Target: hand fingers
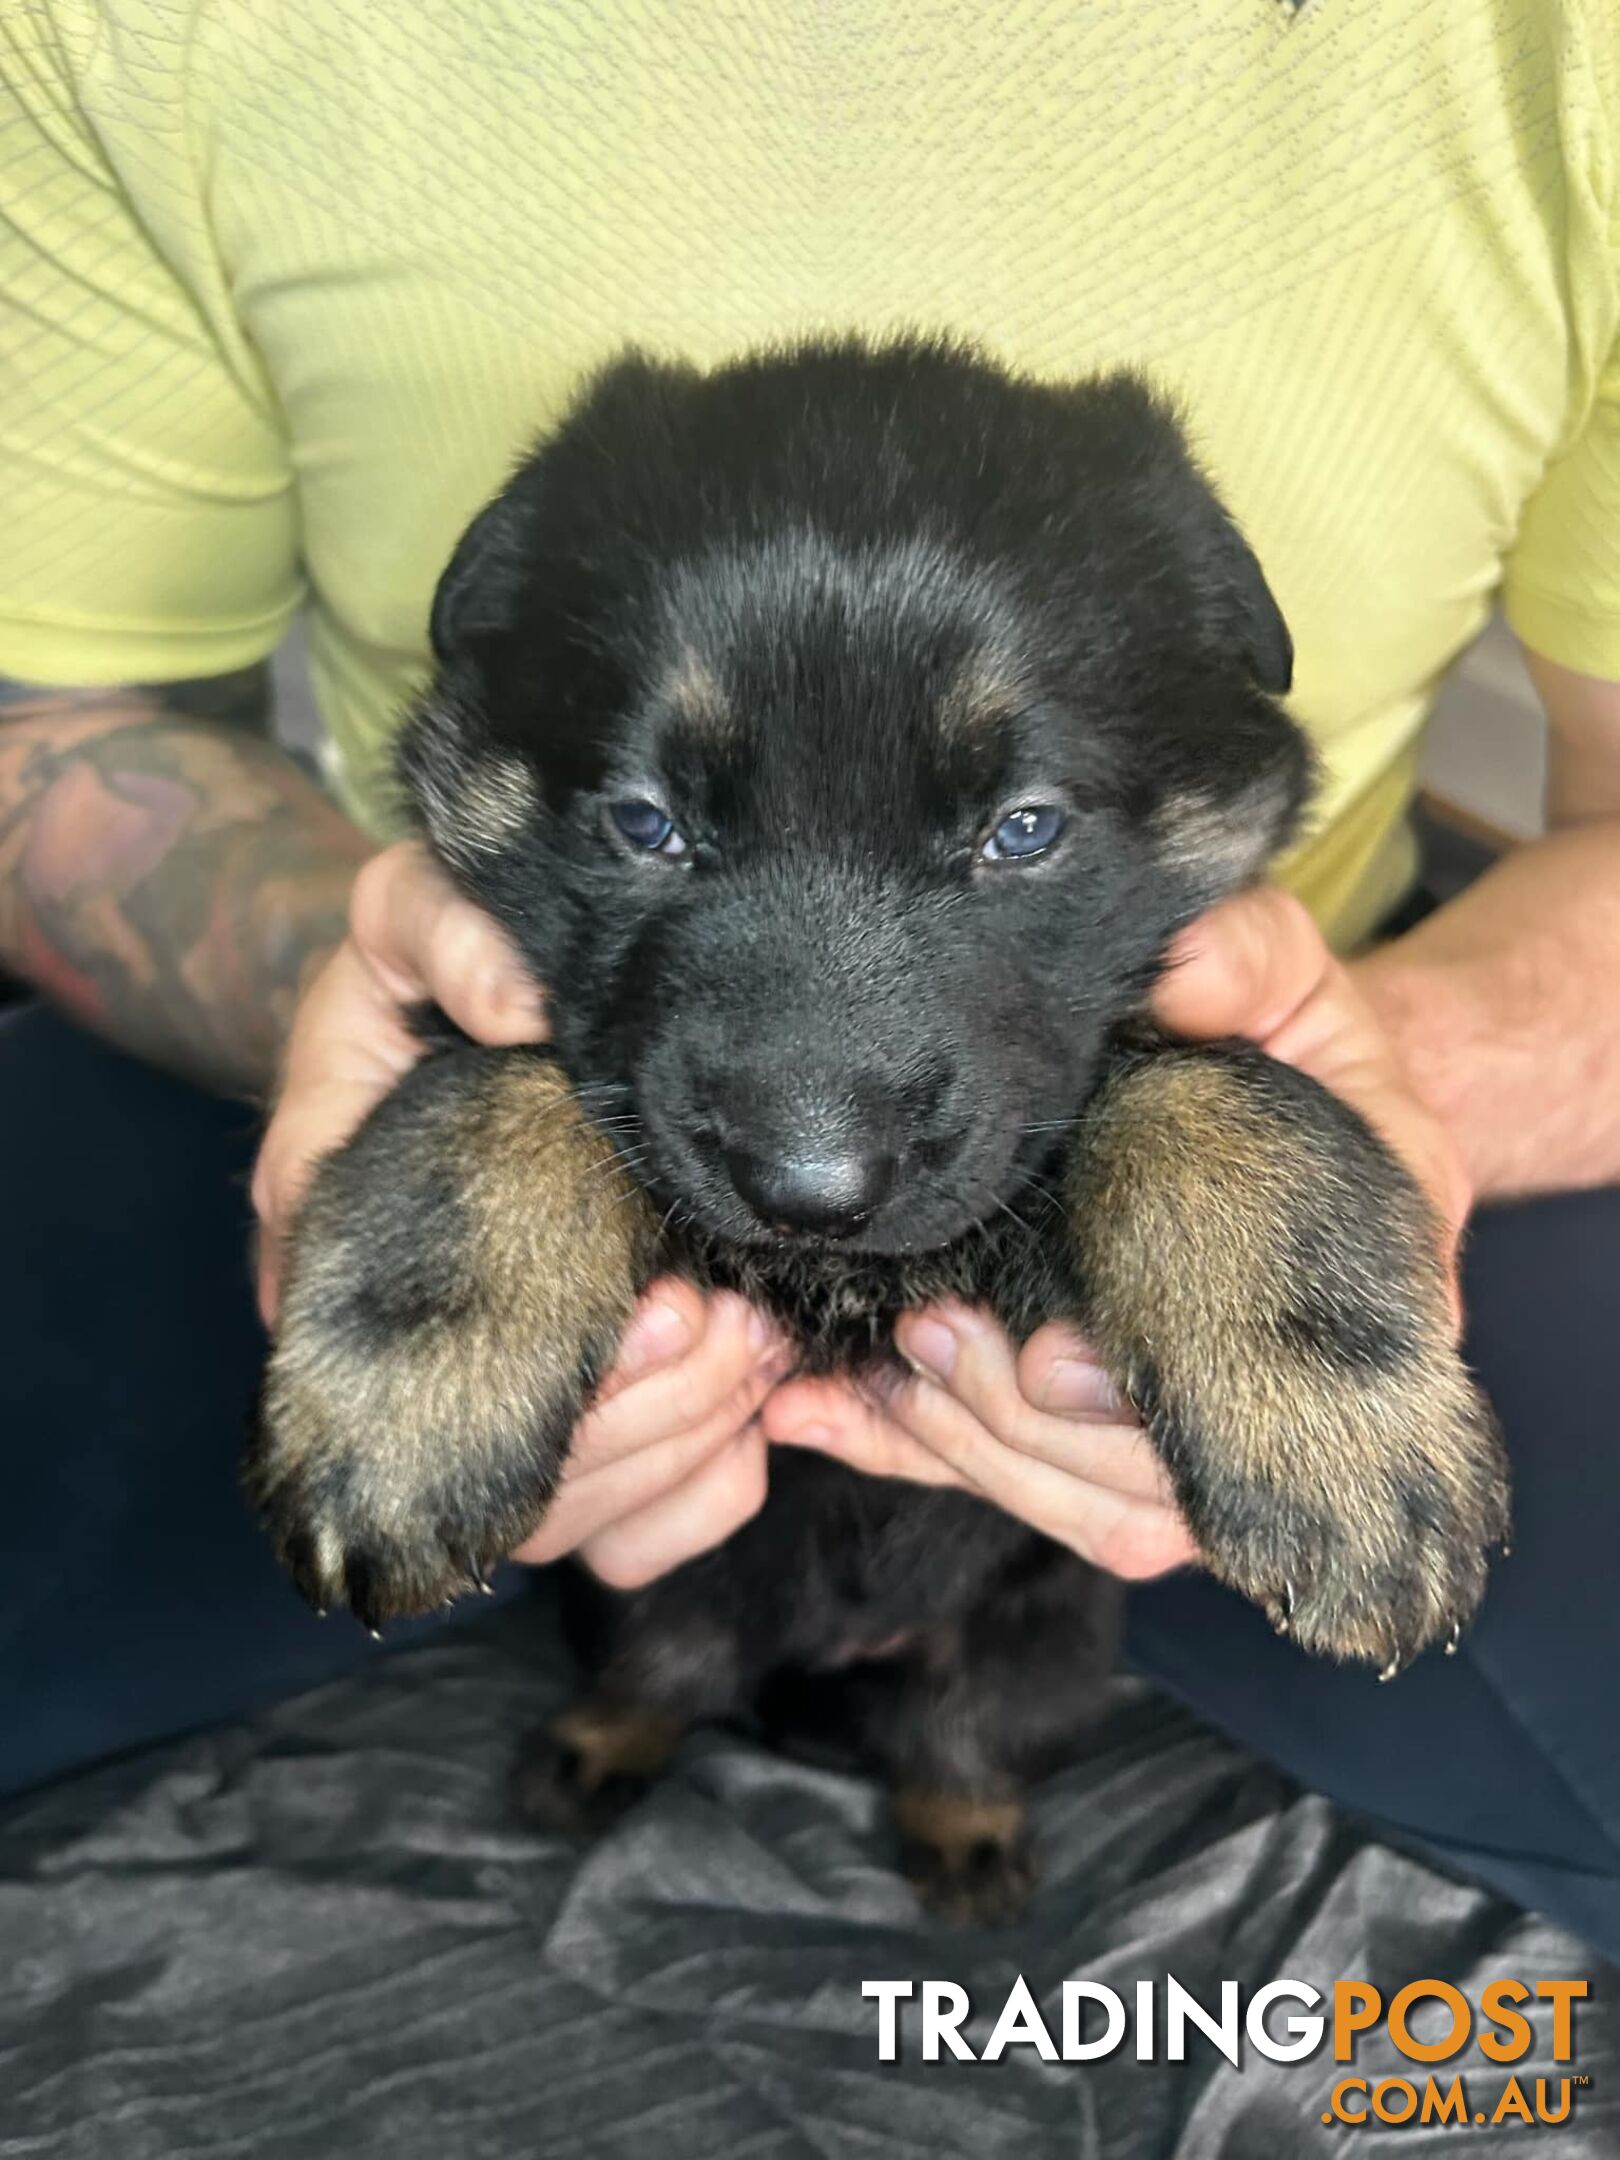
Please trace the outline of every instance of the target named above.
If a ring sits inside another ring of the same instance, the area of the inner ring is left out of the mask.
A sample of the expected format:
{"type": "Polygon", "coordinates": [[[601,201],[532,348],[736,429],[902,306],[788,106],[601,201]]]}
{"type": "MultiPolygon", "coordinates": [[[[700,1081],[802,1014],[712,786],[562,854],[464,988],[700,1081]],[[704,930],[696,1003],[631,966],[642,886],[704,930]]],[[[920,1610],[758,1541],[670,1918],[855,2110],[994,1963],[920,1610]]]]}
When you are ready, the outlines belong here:
{"type": "Polygon", "coordinates": [[[580,1550],[583,1545],[676,1491],[732,1446],[752,1421],[774,1382],[772,1373],[762,1369],[738,1385],[705,1419],[679,1433],[625,1454],[595,1461],[572,1455],[561,1486],[538,1529],[512,1556],[531,1563],[543,1563],[580,1550]]]}
{"type": "Polygon", "coordinates": [[[542,1039],[546,1031],[542,997],[507,935],[490,917],[458,893],[419,843],[404,841],[374,857],[360,870],[352,894],[350,916],[354,942],[392,998],[403,1006],[428,998],[477,1041],[499,1045],[542,1039]]]}
{"type": "MultiPolygon", "coordinates": [[[[731,1449],[790,1362],[792,1352],[742,1299],[724,1294],[707,1301],[689,1284],[666,1278],[653,1286],[641,1303],[597,1407],[580,1422],[560,1489],[540,1527],[514,1557],[544,1563],[609,1535],[616,1527],[659,1507],[731,1449]]],[[[657,1514],[632,1535],[649,1551],[686,1534],[687,1512],[657,1514]]],[[[608,1543],[610,1565],[630,1549],[608,1543]]]]}
{"type": "MultiPolygon", "coordinates": [[[[718,1407],[759,1370],[776,1380],[786,1371],[791,1353],[773,1334],[767,1321],[742,1299],[724,1292],[712,1299],[688,1350],[673,1361],[623,1376],[581,1423],[574,1441],[574,1459],[593,1466],[680,1434],[712,1417],[718,1407]]],[[[651,1302],[673,1304],[672,1286],[660,1286],[651,1302]]]]}
{"type": "MultiPolygon", "coordinates": [[[[1171,1498],[1168,1480],[1134,1421],[1017,1411],[1021,1444],[1008,1444],[945,1386],[920,1376],[899,1386],[880,1406],[841,1382],[789,1382],[769,1397],[761,1416],[768,1435],[784,1443],[815,1446],[867,1474],[964,1487],[996,1503],[1111,1572],[1139,1580],[1198,1559],[1197,1549],[1171,1498]]],[[[983,1337],[955,1367],[984,1410],[1008,1416],[1007,1388],[1016,1385],[1016,1366],[1003,1337],[1000,1365],[992,1351],[1000,1331],[986,1317],[972,1315],[983,1337]]],[[[1069,1331],[1053,1328],[1027,1346],[1031,1372],[1042,1377],[1076,1346],[1069,1331]]],[[[901,1322],[904,1335],[939,1308],[901,1322]]],[[[1079,1391],[1078,1384],[1063,1376],[1054,1385],[1079,1391]]]]}
{"type": "Polygon", "coordinates": [[[1151,1001],[1156,1015],[1168,1030],[1195,1039],[1213,1039],[1234,1034],[1265,1042],[1322,986],[1337,964],[1304,904],[1278,887],[1262,886],[1229,897],[1192,922],[1174,942],[1151,1001]]]}
{"type": "MultiPolygon", "coordinates": [[[[711,1324],[710,1305],[694,1284],[675,1277],[661,1277],[641,1296],[609,1371],[596,1390],[595,1407],[600,1409],[636,1380],[668,1366],[689,1353],[711,1324]]],[[[722,1325],[735,1325],[735,1316],[723,1310],[714,1316],[722,1325]]]]}
{"type": "Polygon", "coordinates": [[[1456,1243],[1473,1200],[1465,1165],[1452,1139],[1418,1099],[1369,1003],[1329,949],[1304,905],[1278,888],[1263,887],[1236,895],[1208,911],[1178,937],[1152,999],[1155,1014],[1168,1029],[1199,1040],[1234,1034],[1255,1041],[1270,1055],[1305,1072],[1357,1110],[1418,1178],[1440,1217],[1442,1259],[1454,1313],[1460,1320],[1460,1299],[1454,1279],[1456,1243]]]}
{"type": "MultiPolygon", "coordinates": [[[[987,1314],[948,1302],[901,1318],[897,1331],[899,1347],[962,1403],[995,1442],[1134,1497],[1174,1504],[1168,1476],[1116,1391],[1074,1331],[1058,1323],[1041,1329],[1016,1356],[1004,1332],[987,1314]]],[[[805,1442],[807,1428],[820,1429],[809,1443],[844,1442],[858,1430],[864,1469],[938,1482],[944,1465],[918,1465],[888,1411],[903,1392],[903,1385],[877,1404],[842,1382],[796,1381],[778,1389],[763,1415],[768,1434],[786,1443],[805,1442]],[[904,1467],[877,1470],[878,1457],[891,1457],[904,1467]]]]}
{"type": "Polygon", "coordinates": [[[830,1455],[869,1476],[901,1478],[914,1483],[974,1489],[960,1472],[925,1446],[890,1416],[887,1408],[863,1396],[852,1384],[839,1380],[793,1380],[775,1389],[762,1408],[760,1421],[768,1439],[777,1444],[806,1447],[830,1455]]]}
{"type": "Polygon", "coordinates": [[[1028,1347],[1027,1367],[997,1322],[970,1307],[947,1303],[901,1320],[900,1346],[1000,1443],[1086,1481],[1133,1498],[1174,1506],[1170,1479],[1130,1411],[1096,1364],[1070,1354],[1079,1344],[1065,1329],[1048,1329],[1028,1347]],[[1073,1407],[1058,1406],[1066,1395],[1073,1407]],[[1038,1387],[1044,1400],[1031,1399],[1038,1387]]]}
{"type": "Polygon", "coordinates": [[[404,1021],[402,1008],[430,999],[480,1042],[512,1043],[544,1037],[544,1004],[500,927],[460,896],[417,842],[385,849],[360,868],[350,898],[350,933],[301,1000],[284,1054],[281,1088],[254,1173],[253,1202],[261,1224],[258,1270],[260,1309],[272,1324],[278,1295],[282,1242],[315,1161],[343,1143],[371,1108],[420,1057],[420,1046],[404,1021]]]}
{"type": "Polygon", "coordinates": [[[343,944],[331,957],[301,1001],[284,1053],[282,1086],[256,1161],[250,1196],[260,1224],[259,1260],[260,1302],[267,1324],[273,1320],[283,1239],[316,1159],[342,1143],[373,1105],[417,1059],[418,1048],[400,1023],[397,1010],[350,943],[343,944]]]}
{"type": "Polygon", "coordinates": [[[1113,1573],[1139,1580],[1196,1558],[1195,1545],[1169,1498],[1159,1493],[1157,1476],[1124,1471],[1133,1445],[1147,1456],[1147,1445],[1131,1427],[1115,1427],[1100,1434],[1101,1450],[1087,1450],[1095,1474],[1005,1445],[957,1396],[931,1380],[918,1376],[901,1391],[890,1408],[890,1416],[988,1498],[1113,1573]]]}
{"type": "Polygon", "coordinates": [[[750,1423],[727,1445],[711,1455],[671,1489],[644,1506],[621,1516],[581,1545],[578,1556],[604,1582],[623,1591],[637,1588],[722,1542],[760,1510],[767,1493],[767,1448],[757,1423],[750,1423]]]}
{"type": "MultiPolygon", "coordinates": [[[[971,1490],[1064,1544],[1095,1565],[1127,1579],[1146,1579],[1198,1559],[1197,1549],[1177,1512],[1159,1501],[1134,1497],[1002,1445],[963,1405],[937,1384],[919,1377],[903,1385],[882,1409],[853,1395],[837,1399],[826,1389],[813,1400],[820,1419],[800,1424],[796,1415],[783,1416],[780,1437],[786,1444],[812,1445],[861,1472],[971,1490]]],[[[782,1388],[767,1404],[762,1421],[772,1430],[776,1405],[791,1391],[782,1388]]]]}
{"type": "Polygon", "coordinates": [[[580,1420],[559,1490],[538,1530],[513,1556],[521,1561],[554,1560],[672,1491],[712,1456],[736,1439],[787,1367],[791,1354],[740,1298],[721,1296],[706,1303],[690,1283],[658,1282],[642,1301],[608,1383],[615,1392],[580,1420]]]}

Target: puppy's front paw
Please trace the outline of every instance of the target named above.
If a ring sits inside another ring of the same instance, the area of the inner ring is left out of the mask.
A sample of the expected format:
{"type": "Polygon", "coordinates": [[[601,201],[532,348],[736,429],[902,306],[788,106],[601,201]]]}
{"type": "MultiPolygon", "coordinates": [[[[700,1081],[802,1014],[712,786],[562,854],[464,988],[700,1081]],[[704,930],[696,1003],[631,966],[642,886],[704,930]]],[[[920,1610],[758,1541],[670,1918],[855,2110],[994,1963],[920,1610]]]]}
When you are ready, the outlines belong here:
{"type": "Polygon", "coordinates": [[[1493,1420],[1454,1347],[1435,1221],[1406,1171],[1351,1111],[1306,1077],[1244,1048],[1163,1052],[1129,1063],[1107,1085],[1086,1122],[1073,1173],[1076,1238],[1088,1288],[1088,1325],[1143,1414],[1212,1571],[1261,1606],[1308,1650],[1373,1662],[1386,1677],[1435,1640],[1451,1647],[1483,1595],[1489,1551],[1508,1535],[1508,1469],[1493,1420]]]}
{"type": "Polygon", "coordinates": [[[1177,1488],[1212,1572],[1263,1607],[1276,1627],[1310,1651],[1373,1663],[1389,1679],[1430,1643],[1453,1648],[1486,1589],[1489,1549],[1505,1540],[1508,1524],[1507,1484],[1494,1424],[1454,1352],[1439,1344],[1377,1378],[1335,1371],[1330,1359],[1297,1362],[1261,1347],[1237,1388],[1184,1392],[1174,1407],[1148,1383],[1143,1411],[1167,1461],[1183,1465],[1177,1488]]]}
{"type": "Polygon", "coordinates": [[[472,1587],[535,1528],[553,1491],[572,1427],[613,1354],[645,1276],[652,1243],[652,1211],[598,1130],[584,1117],[558,1065],[529,1050],[462,1049],[425,1060],[380,1104],[346,1147],[320,1167],[290,1240],[278,1329],[246,1469],[247,1484],[298,1587],[317,1608],[346,1603],[366,1626],[442,1605],[472,1587]]]}

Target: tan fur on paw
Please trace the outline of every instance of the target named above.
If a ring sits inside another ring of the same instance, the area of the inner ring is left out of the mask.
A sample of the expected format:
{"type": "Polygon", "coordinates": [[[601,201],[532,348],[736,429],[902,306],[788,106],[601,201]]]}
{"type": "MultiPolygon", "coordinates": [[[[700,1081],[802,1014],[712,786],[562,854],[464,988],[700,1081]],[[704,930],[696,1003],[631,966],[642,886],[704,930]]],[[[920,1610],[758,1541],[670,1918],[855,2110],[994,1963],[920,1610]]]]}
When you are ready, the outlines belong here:
{"type": "Polygon", "coordinates": [[[1105,1087],[1085,1122],[1070,1193],[1091,1334],[1148,1423],[1213,1573],[1258,1603],[1305,1648],[1395,1671],[1427,1643],[1451,1639],[1479,1604],[1489,1551],[1508,1531],[1507,1467],[1492,1418],[1455,1350],[1433,1219],[1411,1179],[1356,1118],[1312,1082],[1248,1049],[1161,1052],[1128,1065],[1105,1087]]]}
{"type": "Polygon", "coordinates": [[[290,1244],[280,1320],[246,1478],[301,1589],[318,1607],[347,1603],[366,1624],[438,1606],[469,1588],[534,1529],[554,1488],[569,1433],[615,1348],[645,1274],[652,1212],[601,1133],[583,1114],[557,1064],[527,1051],[463,1050],[425,1061],[385,1100],[346,1148],[319,1169],[290,1244]]]}
{"type": "Polygon", "coordinates": [[[667,1766],[679,1745],[685,1729],[680,1719],[648,1705],[613,1701],[592,1694],[569,1705],[529,1742],[515,1770],[514,1795],[521,1815],[534,1825],[570,1836],[601,1834],[667,1766]]]}
{"type": "Polygon", "coordinates": [[[902,1868],[926,1909],[945,1923],[958,1926],[993,1926],[1009,1923],[1024,1910],[1038,1876],[1029,1844],[1026,1807],[1021,1800],[960,1793],[913,1786],[895,1788],[890,1803],[900,1836],[902,1868]]]}

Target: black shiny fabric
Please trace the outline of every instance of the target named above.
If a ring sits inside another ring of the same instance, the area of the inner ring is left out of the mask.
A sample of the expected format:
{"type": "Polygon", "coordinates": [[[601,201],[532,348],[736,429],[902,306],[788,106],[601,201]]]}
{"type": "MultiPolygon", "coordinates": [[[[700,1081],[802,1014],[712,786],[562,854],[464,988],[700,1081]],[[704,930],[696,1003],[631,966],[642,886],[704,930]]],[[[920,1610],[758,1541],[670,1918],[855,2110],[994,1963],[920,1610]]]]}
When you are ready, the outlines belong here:
{"type": "MultiPolygon", "coordinates": [[[[1587,1978],[1593,1995],[1576,2013],[1577,2071],[1593,2081],[1562,2126],[1487,2128],[1480,2150],[1590,2160],[1620,2152],[1620,1975],[1555,1927],[1382,1845],[1137,1682],[1123,1680],[1093,1754],[1041,1790],[1037,1811],[1046,1880],[1025,1923],[1001,1934],[952,1935],[921,1919],[898,1874],[880,1796],[867,1781],[785,1763],[740,1733],[705,1731],[607,1841],[584,1855],[513,1826],[502,1786],[517,1735],[566,1693],[573,1677],[542,1597],[239,1724],[113,1763],[10,1804],[0,1816],[0,2154],[39,2160],[295,2160],[363,2153],[403,2160],[517,2160],[551,2154],[634,2160],[827,2160],[893,2154],[940,2160],[1306,2160],[1315,2155],[1431,2152],[1460,2131],[1322,2126],[1336,2070],[1327,2042],[1307,2062],[1274,2065],[1246,2045],[1234,2069],[1194,2034],[1184,2063],[1136,2061],[1132,2035],[1105,2061],[1048,2064],[1023,2045],[995,2064],[921,2060],[916,2024],[901,2018],[901,2060],[884,2065],[863,1979],[954,1979],[973,1999],[966,2035],[981,2050],[1015,1975],[1023,1973],[1056,2036],[1063,1979],[1100,1979],[1124,1996],[1169,1972],[1213,2007],[1222,1981],[1371,1979],[1388,1993],[1417,1976],[1450,1979],[1473,1999],[1490,1978],[1587,1978]]],[[[1508,2076],[1472,2051],[1437,2072],[1464,2071],[1471,2106],[1490,2106],[1508,2076]]],[[[1381,2032],[1362,2044],[1353,2070],[1371,2079],[1414,2073],[1381,2032]]],[[[1546,2015],[1520,2077],[1557,2077],[1546,2015]]]]}

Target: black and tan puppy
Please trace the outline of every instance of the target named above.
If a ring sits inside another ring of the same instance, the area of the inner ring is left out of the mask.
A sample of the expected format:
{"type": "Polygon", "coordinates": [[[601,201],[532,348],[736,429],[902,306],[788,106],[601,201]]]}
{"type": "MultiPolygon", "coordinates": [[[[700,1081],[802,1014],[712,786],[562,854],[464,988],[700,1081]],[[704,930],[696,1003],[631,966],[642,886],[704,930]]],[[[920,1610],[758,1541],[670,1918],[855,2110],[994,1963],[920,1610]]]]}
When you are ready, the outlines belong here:
{"type": "MultiPolygon", "coordinates": [[[[1258,871],[1293,828],[1309,783],[1306,747],[1276,701],[1290,681],[1290,639],[1253,556],[1190,459],[1172,416],[1133,378],[1037,386],[945,344],[839,342],[754,358],[708,374],[629,357],[605,371],[461,541],[435,599],[436,681],[404,735],[399,769],[420,827],[459,883],[506,926],[551,992],[556,1042],[545,1052],[441,1044],[319,1173],[295,1235],[250,1481],[302,1589],[373,1624],[453,1597],[533,1529],[640,1290],[661,1269],[740,1289],[778,1316],[814,1369],[881,1363],[897,1313],[946,1290],[987,1304],[1020,1336],[1057,1315],[1078,1321],[1144,1418],[1211,1567],[1311,1649],[1393,1668],[1472,1613],[1507,1512],[1500,1448],[1452,1342],[1433,1221],[1406,1173],[1354,1115],[1309,1080],[1242,1045],[1192,1049],[1155,1039],[1139,1014],[1174,931],[1258,871]]],[[[982,1916],[1014,1906],[1026,1885],[1022,1788],[1082,1727],[1111,1654],[1113,1589],[1074,1557],[968,1497],[862,1479],[825,1460],[784,1452],[763,1513],[724,1548],[616,1605],[594,1693],[541,1737],[522,1784],[547,1819],[589,1820],[658,1768],[689,1723],[762,1700],[801,1726],[851,1723],[889,1772],[915,1879],[943,1911],[982,1916]]]]}

